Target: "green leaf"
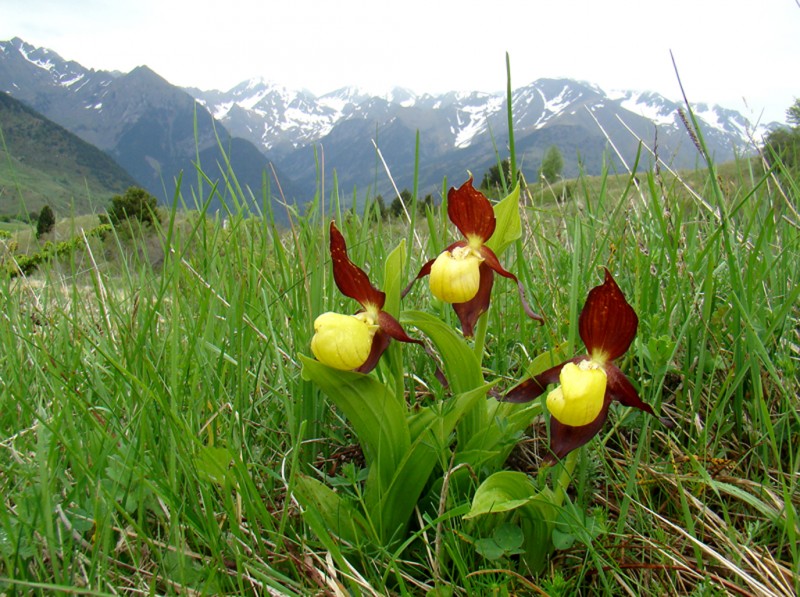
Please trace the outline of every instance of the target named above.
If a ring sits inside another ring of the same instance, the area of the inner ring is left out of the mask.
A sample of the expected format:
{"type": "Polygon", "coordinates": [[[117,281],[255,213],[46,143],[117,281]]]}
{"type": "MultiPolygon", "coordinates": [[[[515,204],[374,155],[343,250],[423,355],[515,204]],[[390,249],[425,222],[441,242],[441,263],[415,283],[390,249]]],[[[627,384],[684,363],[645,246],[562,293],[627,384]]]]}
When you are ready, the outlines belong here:
{"type": "Polygon", "coordinates": [[[514,512],[525,537],[523,558],[530,571],[535,572],[540,570],[552,548],[552,533],[558,511],[553,490],[547,489],[538,492],[532,481],[523,473],[515,471],[501,471],[490,476],[478,488],[474,496],[471,509],[464,517],[466,519],[506,512],[514,512]]]}
{"type": "Polygon", "coordinates": [[[406,527],[422,491],[433,469],[442,460],[442,453],[449,449],[448,440],[459,420],[485,396],[491,385],[481,383],[478,387],[462,393],[443,404],[423,409],[407,418],[405,405],[394,396],[390,389],[372,376],[332,369],[304,355],[299,355],[303,365],[302,376],[317,384],[348,419],[364,452],[369,471],[364,490],[364,501],[368,516],[376,527],[381,543],[386,544],[406,527]]]}
{"type": "Polygon", "coordinates": [[[469,513],[463,518],[470,519],[482,515],[510,511],[518,508],[528,503],[535,497],[537,489],[528,476],[521,472],[513,471],[500,471],[487,478],[477,489],[469,513]]]}
{"type": "Polygon", "coordinates": [[[587,515],[577,504],[570,503],[565,505],[560,509],[553,532],[553,542],[556,549],[568,549],[576,540],[590,548],[593,540],[605,532],[605,525],[594,516],[587,515]]]}
{"type": "Polygon", "coordinates": [[[542,491],[536,498],[522,508],[520,516],[520,525],[525,536],[525,542],[524,546],[525,552],[523,559],[532,573],[537,573],[544,567],[547,557],[551,552],[553,547],[552,539],[554,527],[558,509],[554,502],[554,495],[550,489],[542,491]]]}
{"type": "Polygon", "coordinates": [[[233,454],[226,447],[208,446],[201,446],[198,456],[193,459],[200,479],[211,482],[224,487],[229,487],[236,483],[230,467],[233,461],[233,454]]]}
{"type": "Polygon", "coordinates": [[[408,418],[411,441],[410,447],[397,467],[389,484],[374,484],[369,478],[365,490],[365,502],[370,509],[373,521],[381,530],[385,544],[401,537],[408,523],[435,466],[443,460],[449,451],[449,439],[459,421],[478,401],[483,400],[492,384],[485,384],[480,387],[457,396],[446,402],[422,409],[408,418]],[[375,522],[376,515],[380,516],[379,521],[375,522]]]}
{"type": "Polygon", "coordinates": [[[493,534],[494,541],[507,552],[511,552],[518,549],[523,545],[524,539],[524,535],[522,530],[518,525],[510,523],[504,523],[496,528],[493,534]]]}
{"type": "Polygon", "coordinates": [[[502,557],[524,553],[522,547],[525,541],[525,536],[520,526],[508,522],[502,524],[495,528],[492,537],[479,539],[474,543],[477,552],[490,560],[496,560],[502,557]]]}
{"type": "Polygon", "coordinates": [[[435,345],[442,359],[445,375],[454,394],[466,392],[481,386],[484,382],[481,366],[471,347],[467,343],[463,336],[439,319],[430,314],[419,311],[404,311],[401,315],[401,323],[411,325],[422,331],[435,345]]]}
{"type": "Polygon", "coordinates": [[[321,518],[326,529],[331,532],[340,540],[355,546],[368,542],[373,542],[373,536],[365,519],[350,502],[319,481],[306,475],[298,474],[294,481],[294,494],[305,510],[304,516],[315,515],[321,518]]]}
{"type": "Polygon", "coordinates": [[[521,237],[522,230],[519,209],[520,188],[518,182],[506,198],[494,205],[494,209],[496,221],[496,227],[492,237],[485,244],[499,257],[506,249],[509,245],[521,237]]]}
{"type": "Polygon", "coordinates": [[[384,266],[384,279],[383,290],[386,295],[386,301],[382,309],[395,317],[399,317],[401,292],[405,283],[404,272],[404,266],[406,258],[406,244],[404,238],[393,251],[387,256],[384,266]]]}
{"type": "Polygon", "coordinates": [[[553,545],[556,550],[566,550],[571,548],[575,542],[575,537],[573,534],[566,532],[562,532],[557,528],[552,531],[552,539],[553,545]]]}
{"type": "Polygon", "coordinates": [[[486,558],[493,561],[502,558],[505,554],[505,550],[500,546],[497,543],[493,538],[483,538],[476,541],[475,544],[476,551],[481,555],[486,558]]]}
{"type": "Polygon", "coordinates": [[[505,403],[490,399],[485,405],[486,409],[486,423],[481,429],[472,431],[466,444],[459,447],[457,454],[457,462],[467,462],[476,470],[487,465],[490,470],[495,470],[502,466],[511,451],[516,444],[520,435],[542,411],[542,405],[540,401],[532,401],[526,404],[505,403]]]}
{"type": "Polygon", "coordinates": [[[393,394],[390,388],[384,385],[372,376],[348,371],[339,371],[301,354],[302,376],[318,385],[349,421],[363,450],[368,466],[374,467],[374,474],[378,475],[381,485],[388,486],[397,468],[405,457],[410,445],[409,429],[406,421],[405,404],[393,394]]]}
{"type": "Polygon", "coordinates": [[[568,342],[564,341],[556,347],[548,351],[539,354],[531,361],[526,370],[529,376],[537,375],[565,361],[572,355],[567,354],[568,342]]]}

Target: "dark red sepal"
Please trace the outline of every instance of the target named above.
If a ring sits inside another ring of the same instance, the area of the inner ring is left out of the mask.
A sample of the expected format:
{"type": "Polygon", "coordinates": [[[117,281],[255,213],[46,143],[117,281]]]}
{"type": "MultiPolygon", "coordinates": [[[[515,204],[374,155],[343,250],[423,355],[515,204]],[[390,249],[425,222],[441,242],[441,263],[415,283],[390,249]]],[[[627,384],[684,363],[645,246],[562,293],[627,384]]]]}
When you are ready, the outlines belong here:
{"type": "Polygon", "coordinates": [[[502,401],[514,403],[522,403],[529,402],[537,398],[544,393],[548,385],[559,383],[561,370],[567,363],[572,362],[576,363],[587,358],[584,356],[578,356],[563,362],[532,377],[525,380],[507,392],[502,401]]]}
{"type": "Polygon", "coordinates": [[[465,237],[478,236],[484,243],[492,236],[496,225],[496,220],[493,208],[489,200],[481,193],[474,188],[470,177],[459,189],[451,188],[448,192],[448,216],[451,221],[465,237]]]}
{"type": "Polygon", "coordinates": [[[391,339],[389,335],[382,330],[378,330],[373,337],[373,340],[369,356],[365,362],[360,367],[356,369],[357,372],[366,374],[372,371],[377,364],[380,358],[387,348],[391,339]]]}
{"type": "Polygon", "coordinates": [[[461,324],[463,335],[471,338],[474,334],[474,326],[481,315],[487,311],[489,307],[492,287],[493,285],[493,270],[484,263],[479,264],[479,274],[480,278],[478,291],[474,297],[468,301],[461,303],[453,303],[452,306],[461,324]]]}
{"type": "Polygon", "coordinates": [[[594,421],[582,426],[571,426],[561,423],[554,417],[550,416],[550,447],[551,453],[545,457],[544,463],[553,463],[557,460],[563,459],[568,453],[584,445],[596,435],[602,427],[607,417],[611,398],[606,394],[603,407],[594,421]]]}
{"type": "Polygon", "coordinates": [[[629,348],[635,336],[638,324],[638,318],[634,310],[627,302],[608,269],[605,269],[605,280],[603,284],[592,289],[589,293],[579,318],[579,333],[590,355],[604,353],[607,363],[623,355],[629,348]]]}
{"type": "Polygon", "coordinates": [[[624,405],[630,407],[634,407],[655,416],[653,409],[647,404],[642,401],[637,392],[630,381],[618,367],[612,363],[607,363],[603,366],[607,376],[607,391],[613,399],[617,400],[624,405]]]}
{"type": "Polygon", "coordinates": [[[330,227],[330,251],[333,267],[333,274],[336,285],[343,294],[357,301],[365,308],[371,305],[378,309],[383,307],[385,300],[385,293],[379,290],[372,285],[366,273],[348,258],[345,239],[332,220],[330,227]]]}
{"type": "Polygon", "coordinates": [[[417,280],[430,274],[431,268],[436,258],[430,260],[423,265],[418,273],[408,284],[401,294],[401,298],[404,298],[417,280]]]}
{"type": "Polygon", "coordinates": [[[488,246],[482,246],[480,250],[481,255],[484,259],[484,263],[500,275],[513,280],[517,285],[521,303],[526,314],[531,318],[543,323],[543,317],[534,312],[528,303],[525,297],[524,288],[522,284],[514,274],[504,269],[500,263],[495,253],[488,246]]]}
{"type": "Polygon", "coordinates": [[[384,332],[396,340],[408,343],[414,343],[422,345],[422,341],[410,337],[406,334],[401,325],[392,315],[382,310],[378,315],[378,324],[383,332],[384,332]]]}
{"type": "Polygon", "coordinates": [[[366,374],[373,370],[377,364],[380,358],[387,348],[392,338],[403,342],[420,344],[424,346],[423,341],[412,338],[407,335],[398,321],[387,312],[380,311],[378,315],[378,324],[380,328],[374,336],[369,356],[363,365],[355,371],[366,374]]]}

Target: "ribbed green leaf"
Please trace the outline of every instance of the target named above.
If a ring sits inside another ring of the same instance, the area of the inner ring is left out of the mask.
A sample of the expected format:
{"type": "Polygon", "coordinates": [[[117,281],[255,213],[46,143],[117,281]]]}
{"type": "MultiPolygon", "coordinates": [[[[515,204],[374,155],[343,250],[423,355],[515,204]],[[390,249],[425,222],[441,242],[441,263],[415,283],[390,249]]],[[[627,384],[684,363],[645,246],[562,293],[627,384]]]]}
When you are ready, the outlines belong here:
{"type": "Polygon", "coordinates": [[[383,290],[386,295],[386,302],[383,309],[395,317],[398,317],[400,309],[400,298],[401,292],[405,283],[404,272],[404,268],[406,257],[406,244],[404,238],[398,245],[386,258],[384,265],[384,277],[383,290]]]}
{"type": "Polygon", "coordinates": [[[303,377],[317,384],[349,421],[362,448],[368,465],[374,468],[382,486],[387,486],[409,448],[410,440],[402,396],[399,400],[389,388],[370,375],[333,369],[301,354],[302,372],[303,377]]]}
{"type": "Polygon", "coordinates": [[[441,358],[449,385],[454,394],[460,394],[474,389],[481,386],[484,382],[480,363],[471,348],[463,337],[452,328],[439,319],[428,313],[417,311],[404,311],[401,315],[401,322],[418,328],[434,343],[441,358]]]}
{"type": "Polygon", "coordinates": [[[357,511],[352,503],[335,492],[323,483],[307,475],[297,474],[294,483],[294,494],[306,511],[310,511],[318,515],[322,520],[328,532],[332,533],[338,540],[354,545],[358,545],[373,540],[372,533],[363,516],[357,511]]]}
{"type": "MultiPolygon", "coordinates": [[[[525,536],[524,547],[525,552],[523,559],[532,572],[540,570],[552,548],[552,534],[559,508],[555,503],[555,494],[549,489],[539,491],[527,475],[516,471],[502,471],[492,475],[483,482],[476,491],[471,508],[464,518],[468,519],[487,515],[514,512],[525,536]]],[[[498,524],[502,523],[504,519],[500,518],[498,524]]]]}
{"type": "Polygon", "coordinates": [[[503,512],[516,509],[530,502],[536,495],[537,489],[528,476],[521,472],[515,471],[500,471],[487,478],[477,489],[469,513],[465,516],[466,520],[482,515],[503,512]]]}
{"type": "Polygon", "coordinates": [[[373,520],[386,534],[385,539],[400,538],[408,524],[422,492],[435,466],[445,458],[449,450],[449,438],[463,415],[484,399],[491,385],[486,384],[469,392],[463,393],[440,405],[424,408],[410,417],[408,425],[411,431],[411,446],[398,466],[389,485],[379,485],[368,482],[365,491],[365,502],[370,508],[379,503],[380,523],[374,520],[375,514],[371,513],[373,520]]]}
{"type": "Polygon", "coordinates": [[[513,190],[502,200],[494,205],[494,209],[496,221],[496,227],[492,236],[486,244],[498,257],[502,254],[510,244],[520,238],[522,229],[519,211],[519,207],[520,189],[518,181],[513,190]]]}
{"type": "Polygon", "coordinates": [[[541,412],[542,406],[541,401],[533,401],[526,404],[514,404],[501,402],[491,399],[486,402],[486,418],[488,422],[482,429],[476,430],[458,452],[458,462],[469,462],[472,467],[477,469],[487,467],[492,471],[502,466],[511,451],[518,441],[521,434],[541,412]]]}

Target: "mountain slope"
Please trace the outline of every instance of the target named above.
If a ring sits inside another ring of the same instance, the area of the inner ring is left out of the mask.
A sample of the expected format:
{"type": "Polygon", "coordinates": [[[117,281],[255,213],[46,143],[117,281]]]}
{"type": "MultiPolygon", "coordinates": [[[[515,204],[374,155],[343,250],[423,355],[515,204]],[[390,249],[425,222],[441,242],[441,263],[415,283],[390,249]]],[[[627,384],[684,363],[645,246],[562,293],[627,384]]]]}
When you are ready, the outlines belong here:
{"type": "Polygon", "coordinates": [[[5,93],[0,93],[0,129],[4,143],[0,148],[0,214],[11,215],[38,210],[47,203],[59,214],[103,211],[111,196],[121,193],[138,183],[109,156],[5,93]]]}
{"type": "MultiPolygon", "coordinates": [[[[0,88],[33,107],[88,142],[106,151],[135,179],[164,203],[172,203],[179,178],[184,201],[191,204],[196,197],[202,203],[213,184],[217,184],[217,194],[211,204],[214,209],[233,200],[231,191],[224,182],[234,176],[244,190],[246,199],[252,194],[260,204],[263,176],[268,170],[268,159],[248,141],[232,139],[225,127],[216,122],[210,113],[185,91],[169,83],[146,66],[140,66],[125,74],[95,71],[65,60],[50,50],[37,49],[17,38],[7,42],[0,42],[0,88]],[[234,172],[228,172],[226,149],[231,147],[247,159],[230,160],[234,172]],[[197,170],[198,164],[209,181],[202,181],[203,191],[199,192],[197,170]]],[[[286,180],[285,190],[292,191],[291,182],[286,180]]]]}
{"type": "MultiPolygon", "coordinates": [[[[330,190],[334,171],[341,191],[349,195],[353,188],[389,195],[394,191],[374,148],[377,144],[399,188],[411,188],[414,182],[416,138],[420,134],[418,178],[420,194],[438,191],[444,178],[462,181],[468,170],[478,177],[508,151],[506,94],[478,92],[417,95],[400,87],[380,97],[349,86],[318,97],[308,91],[294,91],[261,79],[247,80],[227,91],[176,88],[144,66],[125,74],[92,71],[16,39],[0,43],[0,86],[110,154],[163,201],[170,201],[175,178],[182,173],[184,184],[195,181],[198,156],[205,174],[222,181],[218,165],[226,162],[221,147],[234,147],[248,157],[231,160],[240,183],[259,197],[263,172],[276,170],[287,199],[303,203],[311,199],[317,189],[318,165],[324,164],[325,188],[330,190]]],[[[694,168],[701,160],[681,117],[682,104],[652,92],[617,91],[609,93],[590,83],[566,79],[539,79],[512,92],[512,106],[518,162],[529,180],[536,178],[544,151],[555,144],[564,156],[564,175],[598,174],[605,165],[621,171],[638,161],[640,169],[650,167],[655,159],[643,143],[674,168],[694,168]]],[[[740,113],[717,106],[694,105],[709,149],[718,162],[753,151],[752,142],[774,125],[753,128],[740,113]]]]}
{"type": "MultiPolygon", "coordinates": [[[[373,184],[376,192],[393,193],[382,167],[376,171],[377,160],[372,141],[377,144],[390,167],[398,188],[410,187],[413,183],[415,137],[420,132],[419,180],[421,192],[431,192],[445,177],[462,179],[468,169],[478,176],[496,162],[496,147],[503,154],[508,143],[505,94],[476,92],[415,95],[399,88],[380,98],[349,87],[315,99],[311,94],[295,92],[259,79],[241,83],[228,92],[188,90],[225,124],[261,148],[269,158],[300,181],[315,179],[314,151],[324,150],[326,169],[336,170],[339,183],[345,191],[373,184]]],[[[574,176],[580,171],[598,175],[605,162],[618,171],[635,162],[642,141],[675,168],[695,167],[700,159],[680,117],[682,105],[653,92],[605,92],[592,84],[566,79],[540,79],[513,91],[512,97],[517,155],[529,180],[535,177],[545,151],[555,144],[565,157],[564,176],[574,176]]],[[[754,129],[740,113],[717,106],[696,105],[692,107],[699,117],[708,146],[716,160],[725,161],[752,150],[752,141],[774,125],[754,129]]],[[[646,150],[641,150],[640,168],[651,166],[655,158],[646,150]]]]}

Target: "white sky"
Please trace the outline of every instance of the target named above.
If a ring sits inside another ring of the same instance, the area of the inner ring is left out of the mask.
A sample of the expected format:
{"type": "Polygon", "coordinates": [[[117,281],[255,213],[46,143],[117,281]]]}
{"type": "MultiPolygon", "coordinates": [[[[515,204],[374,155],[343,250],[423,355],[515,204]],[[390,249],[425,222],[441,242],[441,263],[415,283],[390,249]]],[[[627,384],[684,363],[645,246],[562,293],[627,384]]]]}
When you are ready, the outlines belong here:
{"type": "Polygon", "coordinates": [[[351,84],[377,93],[400,85],[418,93],[457,90],[497,91],[506,88],[505,53],[510,53],[513,87],[520,87],[542,77],[565,77],[593,82],[607,91],[614,89],[653,90],[678,101],[680,91],[669,53],[672,49],[689,101],[716,103],[741,111],[753,121],[785,121],[785,111],[800,94],[800,0],[467,0],[407,0],[392,2],[377,0],[135,0],[0,0],[0,41],[17,36],[34,45],[46,47],[89,68],[125,71],[144,63],[175,85],[226,90],[249,78],[261,77],[292,89],[306,88],[318,95],[351,84]]]}

